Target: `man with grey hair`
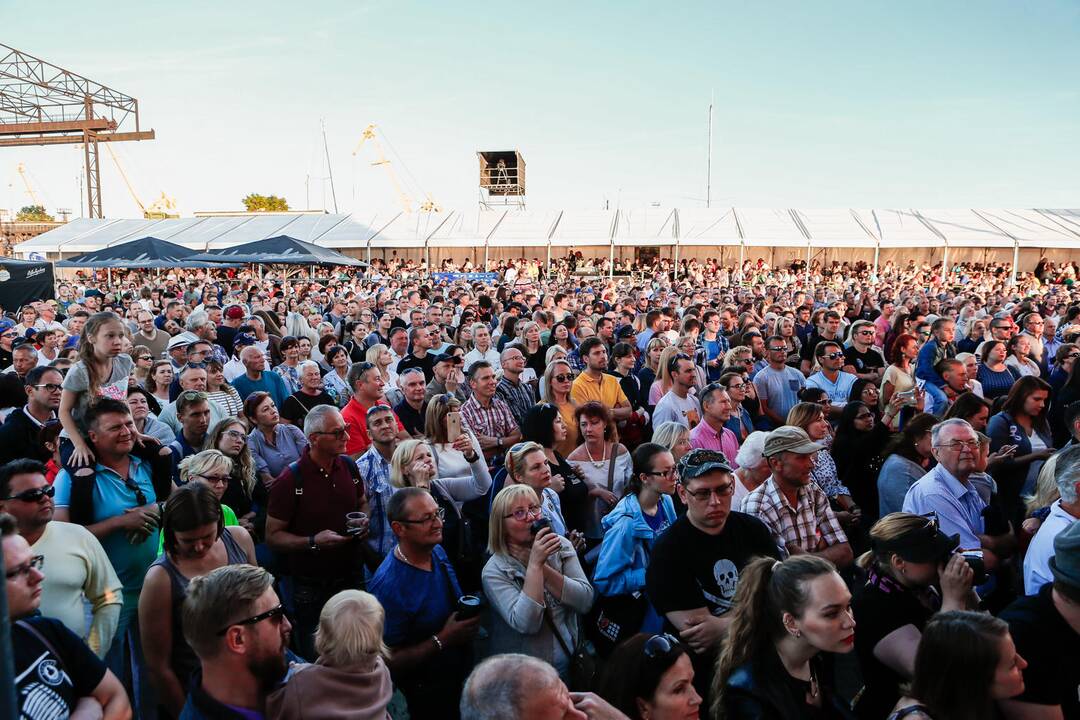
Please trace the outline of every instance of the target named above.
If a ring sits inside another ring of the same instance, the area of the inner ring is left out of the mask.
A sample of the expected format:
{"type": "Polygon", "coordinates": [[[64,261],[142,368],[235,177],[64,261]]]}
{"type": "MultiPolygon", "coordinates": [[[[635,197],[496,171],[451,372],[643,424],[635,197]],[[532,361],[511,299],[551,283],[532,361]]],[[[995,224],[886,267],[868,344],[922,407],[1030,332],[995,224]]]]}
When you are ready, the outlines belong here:
{"type": "Polygon", "coordinates": [[[1054,470],[1055,480],[1061,497],[1051,505],[1050,512],[1037,531],[1029,546],[1025,556],[1023,568],[1025,595],[1035,595],[1042,586],[1054,580],[1048,563],[1054,555],[1053,539],[1080,518],[1080,446],[1074,445],[1058,453],[1054,470]]]}
{"type": "Polygon", "coordinates": [[[310,410],[319,405],[335,405],[335,399],[325,390],[321,370],[317,362],[311,360],[301,361],[297,367],[300,383],[300,388],[287,398],[280,411],[281,417],[290,423],[299,427],[303,427],[305,419],[310,410]]]}
{"type": "Polygon", "coordinates": [[[480,663],[468,677],[463,690],[460,705],[461,720],[499,720],[510,717],[520,720],[619,720],[627,717],[593,693],[571,693],[550,664],[533,657],[520,654],[494,655],[480,663]]]}
{"type": "Polygon", "coordinates": [[[221,567],[190,581],[182,609],[182,626],[185,639],[200,661],[181,717],[185,719],[263,717],[267,695],[284,679],[288,668],[287,649],[292,627],[273,588],[273,577],[262,568],[241,564],[221,567]]]}
{"type": "Polygon", "coordinates": [[[6,373],[13,373],[19,377],[24,383],[28,372],[38,365],[39,353],[29,341],[16,346],[12,352],[12,365],[3,371],[6,373]]]}
{"type": "Polygon", "coordinates": [[[339,411],[330,405],[318,405],[310,410],[304,420],[304,432],[310,443],[298,459],[283,470],[271,488],[266,521],[266,540],[269,547],[282,555],[293,575],[298,648],[304,657],[314,658],[313,634],[318,624],[319,613],[327,600],[341,590],[363,588],[362,570],[356,554],[368,546],[360,541],[368,535],[367,521],[349,521],[346,513],[369,511],[364,482],[356,465],[345,452],[351,430],[339,411]]]}
{"type": "Polygon", "coordinates": [[[204,341],[210,345],[210,353],[206,360],[212,359],[224,365],[229,358],[225,350],[215,342],[217,338],[217,327],[206,311],[198,311],[190,314],[187,319],[186,324],[187,331],[195,335],[200,340],[204,341]]]}
{"type": "Polygon", "coordinates": [[[934,425],[931,430],[932,453],[939,463],[913,484],[907,491],[902,508],[904,512],[925,515],[935,512],[940,529],[947,535],[959,534],[961,550],[981,551],[987,571],[993,571],[998,565],[997,539],[987,534],[983,514],[987,503],[969,479],[979,468],[980,441],[976,432],[966,420],[953,418],[934,425]]]}

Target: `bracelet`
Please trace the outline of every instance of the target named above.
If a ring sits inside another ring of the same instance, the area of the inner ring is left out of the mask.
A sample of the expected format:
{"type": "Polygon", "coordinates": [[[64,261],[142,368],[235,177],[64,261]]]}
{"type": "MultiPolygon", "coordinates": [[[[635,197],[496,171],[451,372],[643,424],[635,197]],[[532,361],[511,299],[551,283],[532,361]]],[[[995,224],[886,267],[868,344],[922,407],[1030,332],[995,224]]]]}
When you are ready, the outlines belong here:
{"type": "Polygon", "coordinates": [[[432,634],[431,638],[437,647],[438,651],[441,652],[443,651],[444,647],[442,643],[437,636],[438,635],[432,634]]]}
{"type": "Polygon", "coordinates": [[[467,456],[464,456],[464,459],[470,464],[474,463],[479,459],[479,455],[474,452],[471,459],[467,456]]]}
{"type": "Polygon", "coordinates": [[[315,535],[309,535],[309,546],[310,550],[314,551],[319,550],[315,539],[315,535]]]}

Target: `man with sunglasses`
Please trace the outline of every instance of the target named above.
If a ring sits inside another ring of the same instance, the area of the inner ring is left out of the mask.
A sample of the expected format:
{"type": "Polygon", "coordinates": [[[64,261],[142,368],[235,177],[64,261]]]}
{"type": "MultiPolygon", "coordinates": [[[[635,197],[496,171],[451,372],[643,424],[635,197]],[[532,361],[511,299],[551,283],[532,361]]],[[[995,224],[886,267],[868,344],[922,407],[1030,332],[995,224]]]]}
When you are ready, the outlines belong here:
{"type": "Polygon", "coordinates": [[[50,570],[42,585],[42,614],[57,619],[87,643],[98,657],[104,657],[112,642],[122,606],[120,581],[99,541],[81,525],[53,521],[55,489],[46,482],[44,465],[36,460],[21,459],[0,466],[0,512],[6,512],[16,519],[19,534],[28,542],[32,553],[47,558],[50,570]],[[90,627],[86,627],[86,606],[91,610],[90,627]]]}
{"type": "Polygon", "coordinates": [[[798,393],[805,385],[805,377],[801,372],[786,364],[788,351],[784,338],[778,335],[773,335],[766,339],[766,345],[768,365],[757,372],[754,377],[753,384],[761,404],[762,411],[772,429],[785,424],[787,414],[793,406],[799,402],[798,393]]]}
{"type": "Polygon", "coordinates": [[[44,558],[33,551],[25,539],[16,533],[16,522],[10,515],[0,514],[0,532],[5,572],[5,592],[10,619],[11,645],[14,662],[14,690],[17,716],[28,719],[62,717],[102,717],[109,720],[131,717],[131,709],[123,687],[118,679],[78,636],[56,619],[38,615],[42,592],[44,558]]]}
{"type": "Polygon", "coordinates": [[[844,349],[844,363],[843,370],[875,384],[879,384],[884,374],[886,365],[884,357],[879,349],[874,345],[876,332],[874,324],[866,320],[859,320],[852,324],[850,339],[850,345],[844,349]]]}
{"type": "Polygon", "coordinates": [[[0,464],[19,458],[29,458],[45,462],[51,458],[51,454],[39,440],[40,433],[45,424],[56,419],[61,396],[62,374],[54,368],[43,366],[32,369],[27,375],[25,390],[27,398],[26,404],[10,413],[0,429],[0,464]]]}
{"type": "Polygon", "coordinates": [[[687,511],[655,543],[646,572],[646,589],[653,606],[665,619],[665,628],[679,636],[692,650],[690,656],[695,668],[695,688],[706,699],[720,640],[729,623],[741,569],[755,557],[767,556],[779,559],[779,552],[765,525],[755,517],[731,510],[731,502],[736,480],[731,466],[724,454],[713,450],[693,449],[679,461],[677,492],[687,511]]]}
{"type": "Polygon", "coordinates": [[[273,586],[273,577],[262,568],[240,564],[224,566],[190,580],[182,608],[183,637],[199,659],[200,668],[194,679],[181,717],[185,720],[252,720],[264,718],[268,696],[286,679],[290,655],[288,645],[292,628],[273,586]]]}
{"type": "Polygon", "coordinates": [[[398,545],[384,559],[369,584],[369,591],[377,597],[385,611],[383,638],[392,651],[388,662],[395,684],[407,698],[411,717],[418,718],[456,718],[461,688],[473,665],[472,642],[478,629],[480,618],[458,619],[456,603],[462,592],[452,566],[442,545],[444,512],[427,491],[419,488],[403,488],[394,493],[385,509],[398,545]]]}
{"type": "Polygon", "coordinates": [[[844,352],[838,343],[827,340],[819,342],[814,352],[820,370],[806,378],[806,387],[818,388],[828,394],[832,405],[825,410],[828,417],[838,417],[846,404],[852,387],[858,378],[854,375],[841,369],[845,361],[844,352]]]}

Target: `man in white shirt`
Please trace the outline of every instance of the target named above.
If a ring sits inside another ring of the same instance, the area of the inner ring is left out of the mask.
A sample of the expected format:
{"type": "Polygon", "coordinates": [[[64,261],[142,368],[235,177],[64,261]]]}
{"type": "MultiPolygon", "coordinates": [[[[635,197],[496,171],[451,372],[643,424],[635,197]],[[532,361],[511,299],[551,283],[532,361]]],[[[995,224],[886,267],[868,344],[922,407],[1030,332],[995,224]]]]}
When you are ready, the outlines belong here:
{"type": "Polygon", "coordinates": [[[1080,446],[1074,445],[1058,453],[1055,469],[1055,478],[1061,497],[1051,505],[1050,513],[1043,522],[1029,545],[1024,561],[1024,584],[1025,594],[1030,595],[1036,594],[1042,586],[1053,581],[1053,576],[1049,567],[1049,561],[1054,555],[1053,541],[1055,537],[1080,518],[1080,446]]]}
{"type": "Polygon", "coordinates": [[[841,369],[845,361],[843,350],[838,343],[828,340],[821,340],[815,348],[814,355],[820,369],[806,379],[806,386],[818,388],[826,392],[830,396],[831,404],[826,410],[830,416],[839,416],[847,402],[850,391],[857,378],[854,374],[845,372],[841,369]]]}
{"type": "Polygon", "coordinates": [[[700,420],[700,410],[696,396],[689,393],[697,378],[693,360],[685,355],[679,354],[672,357],[667,366],[672,379],[672,388],[658,401],[653,414],[653,427],[659,427],[663,422],[673,421],[678,422],[693,430],[700,420]]]}

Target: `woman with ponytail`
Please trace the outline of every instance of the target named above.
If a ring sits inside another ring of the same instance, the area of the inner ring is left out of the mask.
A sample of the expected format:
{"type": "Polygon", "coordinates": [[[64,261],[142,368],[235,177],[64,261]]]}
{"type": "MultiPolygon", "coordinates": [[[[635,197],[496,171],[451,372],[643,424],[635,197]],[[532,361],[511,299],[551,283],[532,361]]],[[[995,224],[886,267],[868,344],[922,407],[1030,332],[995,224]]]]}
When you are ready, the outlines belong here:
{"type": "Polygon", "coordinates": [[[712,717],[716,719],[753,717],[762,720],[792,720],[854,717],[844,701],[836,695],[827,664],[820,657],[820,652],[847,653],[853,649],[855,624],[850,607],[851,595],[831,562],[813,555],[796,555],[782,561],[759,557],[744,568],[739,580],[731,622],[720,652],[712,690],[712,717]]]}

